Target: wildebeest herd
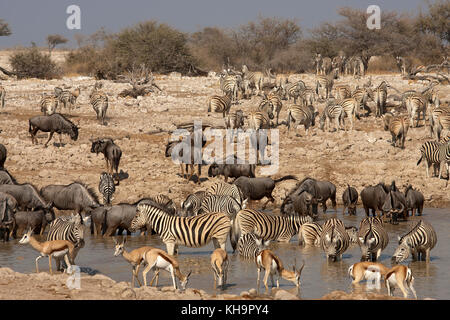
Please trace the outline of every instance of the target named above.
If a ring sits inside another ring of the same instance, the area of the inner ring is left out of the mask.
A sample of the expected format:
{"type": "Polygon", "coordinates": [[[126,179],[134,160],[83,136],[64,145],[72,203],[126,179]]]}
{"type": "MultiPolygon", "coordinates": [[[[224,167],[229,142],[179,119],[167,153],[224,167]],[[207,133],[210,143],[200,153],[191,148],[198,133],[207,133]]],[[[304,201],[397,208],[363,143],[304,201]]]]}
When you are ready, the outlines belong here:
{"type": "MultiPolygon", "coordinates": [[[[110,136],[92,139],[90,152],[97,155],[102,152],[106,163],[106,172],[102,172],[98,189],[104,200],[99,199],[94,189],[79,180],[65,185],[46,185],[39,190],[30,183],[19,184],[4,166],[7,155],[7,149],[0,143],[0,187],[1,235],[5,242],[12,237],[30,244],[44,256],[54,257],[59,262],[63,257],[67,265],[74,264],[77,253],[84,245],[84,226],[89,223],[92,235],[108,237],[136,232],[159,237],[166,246],[167,252],[158,248],[146,247],[127,252],[124,248],[126,237],[120,242],[115,239],[116,255],[122,255],[133,266],[133,278],[140,282],[138,273],[141,262],[147,265],[143,273],[146,286],[146,275],[151,269],[156,271],[156,282],[159,269],[170,270],[175,288],[177,277],[184,289],[190,276],[182,274],[176,258],[179,246],[200,247],[212,242],[216,249],[210,257],[216,282],[225,287],[230,260],[226,251],[227,239],[240,256],[254,259],[259,275],[263,268],[267,271],[264,280],[267,292],[267,278],[276,274],[300,287],[300,277],[304,265],[291,271],[286,269],[273,250],[266,249],[269,242],[289,242],[297,234],[302,245],[320,246],[329,262],[338,261],[351,244],[360,245],[362,266],[355,264],[348,270],[355,282],[363,279],[367,270],[384,277],[390,294],[393,285],[398,285],[406,297],[402,281],[412,288],[413,279],[410,268],[386,268],[377,261],[389,240],[385,224],[390,223],[394,225],[408,221],[410,215],[422,215],[425,199],[422,193],[409,184],[401,191],[393,180],[389,186],[383,182],[358,190],[349,184],[338,196],[335,184],[310,177],[299,179],[294,173],[277,178],[256,176],[257,164],[228,164],[210,163],[207,177],[215,182],[203,190],[189,194],[179,206],[165,194],[140,199],[132,203],[113,203],[113,195],[120,182],[119,168],[122,151],[110,136]],[[357,204],[362,203],[366,216],[358,226],[345,226],[341,219],[334,218],[318,221],[320,203],[323,214],[327,212],[327,200],[336,211],[338,198],[343,204],[342,214],[356,215],[357,204]],[[270,201],[275,208],[273,191],[280,182],[295,179],[297,184],[283,197],[279,214],[267,213],[266,207],[270,201]],[[77,215],[56,217],[54,209],[71,211],[77,215]],[[46,242],[40,242],[33,238],[33,233],[43,235],[48,228],[46,242]],[[265,197],[267,201],[257,210],[254,206],[265,197]],[[392,274],[402,280],[393,281],[392,274]],[[356,274],[362,268],[363,274],[356,274]]],[[[345,128],[345,118],[350,119],[352,129],[357,119],[368,115],[367,99],[377,102],[376,117],[382,117],[385,129],[391,132],[393,146],[398,139],[403,149],[408,128],[413,127],[416,114],[418,123],[422,109],[424,125],[428,114],[430,132],[436,139],[435,144],[424,144],[420,161],[426,159],[428,168],[433,164],[439,167],[439,175],[450,159],[449,139],[442,133],[448,130],[450,109],[440,104],[433,86],[428,87],[422,92],[404,92],[400,98],[407,110],[407,119],[402,115],[386,112],[386,92],[390,85],[384,82],[373,88],[370,81],[362,88],[333,87],[337,72],[317,76],[316,89],[312,89],[302,81],[273,83],[264,79],[255,80],[258,75],[244,67],[240,73],[229,68],[220,75],[220,87],[225,95],[216,95],[208,99],[208,111],[221,113],[226,127],[234,131],[246,125],[255,130],[303,124],[306,131],[315,126],[315,118],[319,117],[321,130],[345,128]],[[240,110],[231,110],[241,97],[261,96],[262,100],[255,110],[247,114],[240,110]],[[294,98],[294,105],[288,106],[288,120],[279,122],[278,118],[284,101],[294,98]],[[319,114],[316,101],[326,102],[324,110],[319,114]],[[319,94],[320,88],[325,88],[324,98],[319,94]]],[[[430,261],[430,251],[436,244],[436,234],[432,226],[423,219],[414,219],[410,229],[399,241],[399,246],[392,255],[392,261],[397,264],[409,258],[430,261]]],[[[77,141],[80,128],[53,107],[52,101],[46,95],[41,102],[44,115],[30,118],[28,127],[32,143],[37,143],[36,135],[39,130],[50,133],[45,148],[56,132],[60,135],[67,134],[73,141],[77,141]]],[[[88,98],[101,124],[105,124],[108,97],[97,83],[88,98]]],[[[74,106],[80,91],[62,91],[56,88],[54,98],[65,105],[74,106]]],[[[189,169],[188,182],[193,175],[193,163],[181,165],[182,178],[189,169]]],[[[173,149],[180,141],[168,141],[164,156],[170,157],[173,149]]],[[[201,164],[198,164],[197,183],[201,182],[201,164]]]]}

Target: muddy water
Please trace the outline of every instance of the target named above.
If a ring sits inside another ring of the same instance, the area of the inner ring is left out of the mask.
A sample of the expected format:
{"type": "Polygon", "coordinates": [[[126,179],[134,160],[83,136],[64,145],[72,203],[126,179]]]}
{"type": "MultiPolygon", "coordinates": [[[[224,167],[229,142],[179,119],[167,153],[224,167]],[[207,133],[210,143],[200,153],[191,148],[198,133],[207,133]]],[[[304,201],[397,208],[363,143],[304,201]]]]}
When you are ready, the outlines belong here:
{"type": "MultiPolygon", "coordinates": [[[[342,261],[327,263],[324,255],[319,247],[304,248],[297,245],[296,237],[288,244],[271,243],[270,247],[290,269],[296,259],[297,267],[305,260],[305,265],[302,275],[302,281],[300,297],[306,299],[316,299],[333,290],[341,290],[347,292],[366,289],[364,284],[357,288],[351,288],[351,279],[347,276],[347,271],[350,265],[360,260],[360,251],[358,245],[353,245],[344,253],[342,261]]],[[[450,270],[450,209],[425,209],[422,217],[431,223],[437,231],[438,241],[436,246],[431,252],[431,263],[406,261],[411,268],[415,279],[415,288],[419,298],[450,299],[450,278],[448,274],[450,270]]],[[[82,267],[82,272],[101,273],[106,275],[117,281],[131,281],[131,267],[122,257],[113,257],[114,245],[112,239],[96,238],[88,234],[86,238],[86,246],[80,252],[76,260],[77,264],[82,267]]],[[[182,272],[192,271],[188,286],[204,290],[213,294],[213,276],[209,261],[213,248],[212,244],[201,248],[193,248],[181,247],[178,257],[182,272]]],[[[243,291],[256,287],[256,268],[253,261],[244,260],[236,254],[232,254],[231,247],[228,241],[227,248],[231,260],[226,293],[239,294],[243,291]]],[[[0,266],[9,267],[18,272],[30,273],[35,271],[34,264],[37,253],[28,245],[20,245],[16,239],[4,244],[0,242],[0,266]]],[[[382,252],[380,262],[388,266],[392,265],[390,259],[397,245],[397,236],[404,234],[408,229],[408,222],[401,222],[398,226],[387,225],[390,241],[388,247],[382,252]]],[[[127,244],[128,250],[147,245],[166,249],[157,236],[143,237],[134,234],[128,237],[127,244]]],[[[320,215],[320,222],[329,217],[336,217],[342,219],[347,226],[357,226],[365,214],[359,210],[356,217],[341,216],[340,209],[337,213],[330,209],[326,215],[320,215]]],[[[160,285],[164,286],[171,285],[171,280],[168,274],[163,272],[160,277],[160,285]]],[[[282,279],[280,283],[280,288],[295,292],[295,288],[288,282],[282,279]]],[[[40,259],[40,271],[48,271],[47,259],[40,259]]],[[[385,293],[386,289],[383,284],[379,292],[385,293]]],[[[401,294],[398,289],[395,295],[401,294]]]]}

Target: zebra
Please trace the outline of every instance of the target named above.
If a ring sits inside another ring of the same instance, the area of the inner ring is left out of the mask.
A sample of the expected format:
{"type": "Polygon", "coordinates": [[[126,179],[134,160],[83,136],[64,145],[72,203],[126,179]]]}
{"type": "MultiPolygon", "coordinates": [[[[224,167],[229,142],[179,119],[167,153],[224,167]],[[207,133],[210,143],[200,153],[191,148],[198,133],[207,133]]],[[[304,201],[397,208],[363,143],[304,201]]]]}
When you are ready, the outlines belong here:
{"type": "Polygon", "coordinates": [[[325,253],[328,260],[336,261],[342,259],[342,254],[346,251],[350,244],[350,238],[345,228],[344,223],[340,220],[336,218],[331,218],[326,220],[322,226],[322,231],[320,235],[320,247],[325,253]]]}
{"type": "Polygon", "coordinates": [[[269,94],[265,95],[263,99],[260,103],[258,107],[258,110],[266,110],[266,106],[270,106],[272,110],[272,115],[275,111],[276,113],[276,125],[280,124],[279,123],[279,114],[282,108],[282,102],[280,96],[275,92],[270,92],[269,94]]]}
{"type": "Polygon", "coordinates": [[[319,97],[319,89],[320,87],[324,89],[326,94],[324,99],[328,99],[331,93],[332,87],[333,89],[334,79],[334,74],[329,74],[331,75],[320,75],[316,76],[316,93],[319,97]]]}
{"type": "Polygon", "coordinates": [[[294,83],[289,83],[285,85],[284,92],[284,99],[286,99],[290,101],[292,97],[294,100],[294,104],[296,104],[297,100],[300,96],[303,90],[307,88],[305,84],[302,80],[300,80],[294,83]]]}
{"type": "Polygon", "coordinates": [[[270,107],[265,109],[267,110],[254,111],[250,112],[248,120],[250,129],[258,130],[259,129],[269,129],[271,126],[271,121],[269,120],[273,119],[273,114],[271,109],[270,107]]]}
{"type": "Polygon", "coordinates": [[[442,168],[444,164],[446,167],[447,175],[448,179],[450,174],[449,168],[450,160],[450,141],[449,141],[441,143],[438,149],[439,172],[439,179],[441,178],[442,174],[442,168]]]}
{"type": "MultiPolygon", "coordinates": [[[[83,225],[81,221],[81,215],[72,215],[70,216],[61,216],[52,221],[49,226],[49,230],[47,236],[46,241],[61,240],[67,240],[72,242],[75,246],[74,254],[73,258],[74,260],[79,250],[85,246],[84,235],[84,229],[83,225]]],[[[58,272],[61,270],[61,261],[62,257],[55,257],[58,272]]],[[[66,265],[69,265],[67,255],[65,255],[64,258],[66,265]]]]}
{"type": "Polygon", "coordinates": [[[264,74],[263,73],[258,71],[256,72],[250,72],[247,66],[243,64],[242,69],[243,78],[244,80],[248,80],[250,85],[252,85],[256,88],[257,92],[257,94],[259,94],[262,87],[264,78],[264,74]]]}
{"type": "Polygon", "coordinates": [[[349,85],[336,85],[338,86],[334,86],[335,95],[337,99],[341,100],[343,99],[350,98],[352,94],[351,89],[349,85]]]}
{"type": "Polygon", "coordinates": [[[225,195],[233,197],[243,208],[246,199],[245,198],[243,194],[243,193],[239,187],[233,184],[230,184],[223,182],[220,181],[213,184],[205,190],[204,197],[211,195],[225,195]]]}
{"type": "Polygon", "coordinates": [[[80,88],[76,88],[74,91],[64,90],[60,91],[58,95],[58,100],[64,107],[65,109],[68,105],[69,112],[69,114],[72,106],[73,108],[75,104],[77,99],[80,94],[80,88]]]}
{"type": "Polygon", "coordinates": [[[389,243],[389,239],[388,234],[384,227],[382,219],[379,217],[365,217],[360,223],[358,234],[358,243],[359,243],[362,255],[361,257],[361,261],[370,261],[374,262],[378,260],[380,256],[381,251],[385,249],[389,243]]]}
{"type": "Polygon", "coordinates": [[[288,116],[287,120],[288,134],[291,126],[291,121],[295,122],[297,128],[300,124],[304,125],[306,134],[307,136],[309,127],[315,125],[315,118],[317,115],[317,113],[312,105],[304,106],[296,105],[292,105],[288,107],[288,116]]]}
{"type": "Polygon", "coordinates": [[[101,125],[105,125],[105,120],[106,114],[108,107],[108,97],[105,92],[102,91],[98,89],[100,89],[102,85],[98,83],[97,82],[94,86],[94,87],[89,96],[90,103],[95,111],[97,116],[97,120],[101,121],[101,125]]]}
{"type": "Polygon", "coordinates": [[[392,117],[389,123],[388,127],[392,137],[392,142],[391,144],[395,147],[397,146],[397,142],[398,140],[401,144],[399,148],[404,149],[404,145],[406,137],[409,127],[409,125],[405,118],[401,116],[396,116],[398,117],[393,116],[395,117],[392,117]]]}
{"type": "MultiPolygon", "coordinates": [[[[428,109],[428,113],[430,125],[430,137],[433,137],[433,133],[438,142],[440,139],[440,135],[443,128],[441,124],[438,121],[441,115],[450,115],[450,108],[448,107],[440,106],[438,107],[430,108],[428,109]]],[[[450,130],[450,128],[447,129],[450,130]]]]}
{"type": "Polygon", "coordinates": [[[357,74],[359,78],[365,75],[365,68],[364,63],[361,57],[357,56],[352,56],[347,61],[345,65],[345,73],[348,74],[352,73],[355,78],[357,74]]]}
{"type": "Polygon", "coordinates": [[[200,247],[206,245],[212,240],[216,249],[220,247],[224,250],[226,249],[226,241],[231,228],[231,222],[228,216],[223,213],[208,213],[202,214],[192,217],[186,217],[174,216],[157,207],[150,204],[142,203],[137,205],[136,215],[131,222],[130,230],[134,231],[147,226],[148,231],[151,228],[158,234],[165,245],[169,255],[174,255],[177,250],[178,245],[193,247],[200,247]]]}
{"type": "Polygon", "coordinates": [[[319,246],[320,244],[320,235],[322,231],[322,226],[319,224],[315,222],[310,222],[312,223],[305,223],[301,225],[298,238],[299,242],[299,244],[302,244],[308,246],[319,246]]]}
{"type": "Polygon", "coordinates": [[[245,258],[250,258],[255,259],[259,252],[267,248],[270,241],[265,241],[259,238],[253,233],[248,233],[243,235],[239,238],[237,246],[239,255],[245,258]]]}
{"type": "Polygon", "coordinates": [[[106,172],[102,172],[100,176],[100,180],[98,188],[99,192],[103,195],[103,201],[105,205],[110,205],[113,198],[113,194],[115,193],[115,185],[114,180],[111,174],[106,172]]]}
{"type": "Polygon", "coordinates": [[[419,93],[410,93],[405,99],[405,105],[407,109],[409,117],[410,125],[412,127],[417,127],[418,127],[420,119],[420,114],[422,113],[425,122],[426,105],[426,101],[424,97],[419,93]],[[416,115],[417,112],[417,118],[416,125],[414,126],[414,119],[416,115]]]}
{"type": "Polygon", "coordinates": [[[258,237],[264,240],[270,240],[288,243],[293,236],[299,233],[300,228],[303,223],[314,222],[311,216],[277,216],[268,214],[251,209],[244,209],[238,212],[238,213],[233,221],[232,233],[230,239],[234,251],[236,248],[236,244],[241,235],[242,235],[252,232],[258,237]]]}
{"type": "Polygon", "coordinates": [[[436,138],[439,140],[441,140],[441,135],[443,130],[447,130],[448,133],[450,130],[450,113],[445,113],[447,114],[442,114],[438,117],[435,125],[436,127],[435,132],[436,130],[436,138]]]}
{"type": "Polygon", "coordinates": [[[222,77],[220,77],[220,88],[224,94],[225,95],[230,94],[232,98],[232,101],[237,101],[237,97],[239,89],[241,85],[242,80],[241,76],[237,75],[226,75],[222,77]]]}
{"type": "Polygon", "coordinates": [[[421,156],[417,162],[417,166],[420,164],[423,159],[425,159],[427,163],[426,166],[426,175],[428,179],[429,177],[429,169],[433,164],[434,166],[434,175],[432,176],[436,176],[436,169],[438,164],[440,165],[439,153],[439,149],[442,144],[442,143],[435,141],[425,141],[420,148],[421,156]]]}
{"type": "Polygon", "coordinates": [[[331,125],[330,123],[333,119],[335,123],[335,129],[338,130],[340,129],[340,123],[342,116],[343,118],[344,112],[343,107],[339,104],[329,103],[325,108],[322,113],[320,117],[320,129],[324,131],[325,131],[325,125],[327,128],[329,132],[330,130],[331,125]]]}
{"type": "Polygon", "coordinates": [[[43,94],[39,103],[40,108],[44,115],[51,115],[55,113],[58,106],[58,97],[55,96],[51,94],[43,94]]]}
{"type": "Polygon", "coordinates": [[[4,87],[0,84],[0,103],[2,108],[4,108],[5,104],[6,91],[4,87]]]}
{"type": "Polygon", "coordinates": [[[351,93],[351,98],[355,98],[358,103],[358,108],[360,112],[363,109],[369,112],[367,113],[370,114],[371,112],[370,108],[367,105],[367,101],[370,100],[374,100],[373,97],[373,93],[370,89],[365,87],[361,88],[357,88],[351,93]]]}
{"type": "Polygon", "coordinates": [[[382,116],[384,113],[387,97],[387,90],[388,84],[384,81],[382,81],[379,86],[375,88],[374,93],[374,99],[376,103],[376,111],[375,116],[378,117],[382,116]]]}
{"type": "Polygon", "coordinates": [[[430,262],[430,252],[435,246],[437,242],[437,235],[432,225],[424,220],[420,219],[405,235],[398,237],[399,245],[396,249],[392,257],[392,263],[399,263],[406,260],[411,254],[413,261],[418,260],[430,262]]]}
{"type": "Polygon", "coordinates": [[[311,88],[306,87],[306,88],[300,91],[300,96],[302,100],[303,105],[314,105],[315,101],[315,94],[313,89],[311,88]]]}
{"type": "Polygon", "coordinates": [[[230,91],[227,91],[225,95],[223,96],[218,95],[214,95],[209,98],[207,102],[208,110],[207,108],[208,113],[211,112],[216,112],[220,113],[220,111],[223,115],[223,119],[227,114],[228,116],[231,107],[232,99],[232,95],[230,91]]]}
{"type": "Polygon", "coordinates": [[[205,196],[205,191],[199,191],[189,195],[188,196],[181,204],[181,212],[183,216],[197,215],[199,213],[201,206],[202,200],[205,196]]]}
{"type": "Polygon", "coordinates": [[[351,125],[351,130],[353,130],[354,125],[354,121],[355,121],[357,117],[359,120],[358,103],[355,98],[348,98],[338,101],[338,103],[342,108],[343,111],[341,119],[343,123],[342,122],[345,131],[346,130],[345,121],[344,122],[345,117],[349,117],[351,125]]]}
{"type": "Polygon", "coordinates": [[[244,200],[242,207],[234,197],[227,195],[208,195],[202,199],[200,210],[200,213],[208,213],[221,212],[226,214],[231,218],[229,219],[233,219],[236,215],[241,209],[245,208],[247,200],[244,200]]]}

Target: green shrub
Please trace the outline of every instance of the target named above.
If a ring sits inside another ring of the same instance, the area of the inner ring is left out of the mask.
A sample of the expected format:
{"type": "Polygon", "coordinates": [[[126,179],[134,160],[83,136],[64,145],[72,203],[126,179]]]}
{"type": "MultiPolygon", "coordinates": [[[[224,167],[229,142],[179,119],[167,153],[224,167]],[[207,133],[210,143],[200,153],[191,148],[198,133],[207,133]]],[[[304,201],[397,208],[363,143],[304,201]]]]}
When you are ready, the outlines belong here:
{"type": "Polygon", "coordinates": [[[40,52],[37,47],[33,46],[33,47],[20,51],[16,52],[11,56],[9,61],[14,73],[16,74],[18,78],[32,78],[47,79],[58,78],[61,74],[61,70],[57,66],[51,59],[49,55],[40,52]]]}

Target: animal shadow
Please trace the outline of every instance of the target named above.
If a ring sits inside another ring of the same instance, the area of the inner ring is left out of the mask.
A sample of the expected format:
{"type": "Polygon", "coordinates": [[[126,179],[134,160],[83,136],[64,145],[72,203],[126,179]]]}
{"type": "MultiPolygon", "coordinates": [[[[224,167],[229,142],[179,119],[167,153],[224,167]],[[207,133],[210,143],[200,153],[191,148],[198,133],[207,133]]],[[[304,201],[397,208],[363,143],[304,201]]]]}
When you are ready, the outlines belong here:
{"type": "Polygon", "coordinates": [[[123,171],[124,170],[120,170],[120,172],[119,173],[115,173],[113,174],[113,178],[119,181],[121,181],[129,178],[129,174],[128,173],[123,171]]]}

